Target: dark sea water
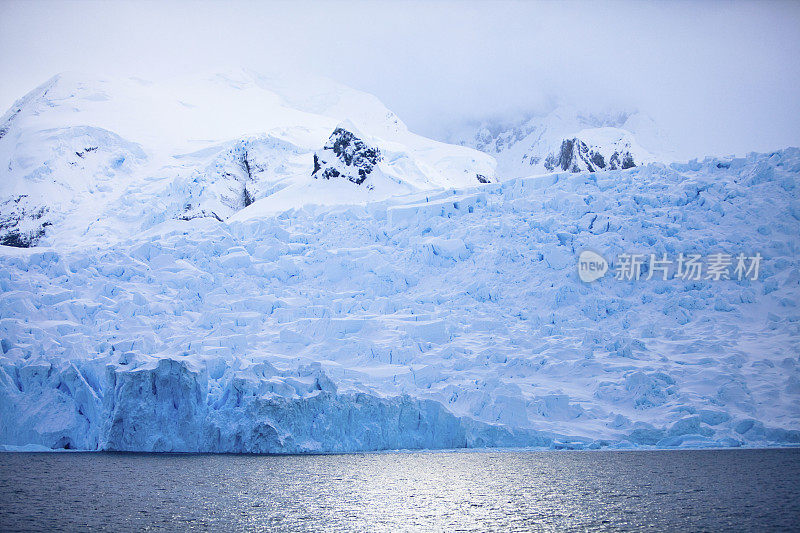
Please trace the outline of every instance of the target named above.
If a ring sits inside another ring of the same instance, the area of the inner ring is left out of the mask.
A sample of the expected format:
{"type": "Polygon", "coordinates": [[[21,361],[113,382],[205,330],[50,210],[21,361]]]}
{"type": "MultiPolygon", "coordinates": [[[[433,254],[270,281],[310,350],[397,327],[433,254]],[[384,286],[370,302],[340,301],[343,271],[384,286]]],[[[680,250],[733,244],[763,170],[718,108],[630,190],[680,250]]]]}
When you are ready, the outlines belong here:
{"type": "Polygon", "coordinates": [[[29,530],[291,530],[418,531],[493,530],[749,530],[800,530],[800,449],[768,450],[404,453],[309,456],[180,455],[69,453],[0,453],[0,531],[29,530]]]}

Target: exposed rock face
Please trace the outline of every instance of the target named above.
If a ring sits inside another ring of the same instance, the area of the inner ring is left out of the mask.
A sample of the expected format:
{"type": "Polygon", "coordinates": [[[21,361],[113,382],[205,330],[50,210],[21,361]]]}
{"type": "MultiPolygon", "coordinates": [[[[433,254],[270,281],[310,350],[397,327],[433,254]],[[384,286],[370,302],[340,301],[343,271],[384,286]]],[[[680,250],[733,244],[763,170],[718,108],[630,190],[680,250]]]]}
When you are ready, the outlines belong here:
{"type": "Polygon", "coordinates": [[[575,137],[575,138],[563,140],[558,154],[552,153],[545,158],[544,165],[546,169],[552,171],[558,168],[565,171],[575,172],[588,171],[627,169],[637,166],[631,153],[626,150],[613,150],[607,161],[598,148],[588,146],[585,142],[575,137]]]}
{"type": "Polygon", "coordinates": [[[312,176],[318,179],[326,179],[343,178],[360,185],[368,178],[381,158],[380,150],[376,147],[370,147],[353,133],[342,127],[337,127],[329,138],[322,151],[316,152],[314,156],[314,165],[312,176]]]}
{"type": "Polygon", "coordinates": [[[0,202],[0,245],[25,248],[35,246],[40,239],[45,235],[45,227],[52,225],[46,216],[49,211],[47,207],[34,204],[27,195],[20,195],[0,202]]]}

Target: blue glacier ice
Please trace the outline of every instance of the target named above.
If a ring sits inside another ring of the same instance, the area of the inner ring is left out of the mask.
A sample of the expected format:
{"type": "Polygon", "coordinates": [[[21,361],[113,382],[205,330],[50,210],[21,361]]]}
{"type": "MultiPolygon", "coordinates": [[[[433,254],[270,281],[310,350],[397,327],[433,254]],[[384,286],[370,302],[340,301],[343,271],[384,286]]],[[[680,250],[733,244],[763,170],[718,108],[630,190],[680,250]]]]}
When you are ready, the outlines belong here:
{"type": "Polygon", "coordinates": [[[800,444],[800,149],[673,164],[654,163],[626,170],[552,174],[452,189],[438,188],[368,203],[297,207],[266,215],[259,200],[223,222],[211,217],[165,221],[117,242],[95,245],[0,249],[0,445],[57,449],[276,453],[484,447],[594,448],[604,446],[755,446],[800,444]],[[759,279],[618,281],[611,272],[590,285],[577,279],[577,256],[588,248],[610,259],[623,254],[762,254],[759,279]]]}

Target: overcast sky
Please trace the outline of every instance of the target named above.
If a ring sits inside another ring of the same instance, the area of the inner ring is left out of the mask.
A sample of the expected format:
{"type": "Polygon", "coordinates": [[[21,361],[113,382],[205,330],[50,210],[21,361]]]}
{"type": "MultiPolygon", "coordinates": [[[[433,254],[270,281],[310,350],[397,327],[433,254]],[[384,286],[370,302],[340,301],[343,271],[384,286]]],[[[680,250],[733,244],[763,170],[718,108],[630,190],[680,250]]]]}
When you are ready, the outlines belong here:
{"type": "Polygon", "coordinates": [[[403,2],[391,3],[333,2],[306,4],[287,3],[79,2],[0,1],[0,104],[5,110],[17,98],[59,71],[74,70],[103,74],[154,77],[199,70],[215,71],[240,66],[261,70],[299,66],[375,94],[416,132],[437,137],[453,123],[466,119],[499,116],[509,117],[540,109],[554,99],[590,110],[637,108],[651,115],[672,139],[681,155],[744,153],[800,145],[800,2],[758,3],[500,3],[403,2]]]}

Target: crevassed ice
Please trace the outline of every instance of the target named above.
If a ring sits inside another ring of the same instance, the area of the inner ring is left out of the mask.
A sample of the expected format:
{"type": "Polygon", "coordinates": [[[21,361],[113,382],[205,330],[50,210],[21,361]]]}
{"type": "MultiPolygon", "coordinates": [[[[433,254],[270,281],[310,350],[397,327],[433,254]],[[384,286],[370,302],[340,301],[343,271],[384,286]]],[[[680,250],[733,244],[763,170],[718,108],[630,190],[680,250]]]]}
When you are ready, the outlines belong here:
{"type": "Polygon", "coordinates": [[[210,219],[165,222],[143,235],[101,249],[2,249],[0,257],[0,445],[80,449],[257,452],[330,452],[398,448],[772,445],[800,442],[800,313],[798,309],[800,210],[798,190],[800,150],[789,149],[772,154],[667,166],[655,164],[624,171],[551,175],[465,189],[428,192],[358,207],[304,208],[281,215],[225,223],[210,219]],[[582,249],[597,250],[610,260],[622,253],[759,253],[764,257],[757,281],[619,281],[610,274],[588,285],[577,279],[576,260],[582,249]]]}

